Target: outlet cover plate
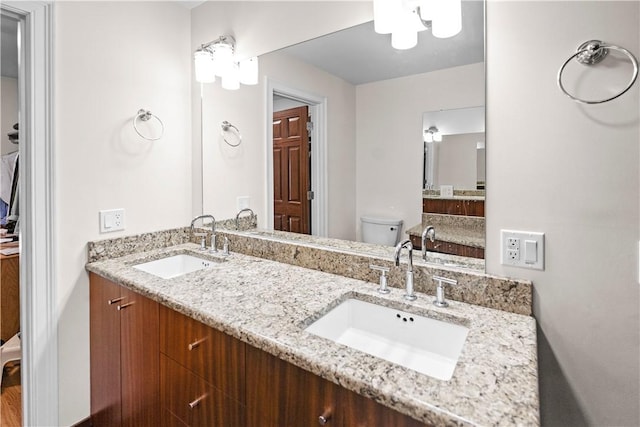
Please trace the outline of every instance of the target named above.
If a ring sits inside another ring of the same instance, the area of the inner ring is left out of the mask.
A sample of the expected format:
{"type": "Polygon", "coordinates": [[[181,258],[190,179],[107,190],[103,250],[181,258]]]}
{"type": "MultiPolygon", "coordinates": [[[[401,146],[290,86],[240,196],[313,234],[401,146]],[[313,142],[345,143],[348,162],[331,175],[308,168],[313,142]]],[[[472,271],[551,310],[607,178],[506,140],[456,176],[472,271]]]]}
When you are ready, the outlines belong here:
{"type": "Polygon", "coordinates": [[[111,209],[109,210],[103,210],[99,211],[100,232],[103,233],[118,231],[125,229],[125,209],[111,209]]]}
{"type": "Polygon", "coordinates": [[[544,270],[544,233],[536,232],[509,230],[501,230],[501,264],[523,268],[540,270],[544,270]]]}

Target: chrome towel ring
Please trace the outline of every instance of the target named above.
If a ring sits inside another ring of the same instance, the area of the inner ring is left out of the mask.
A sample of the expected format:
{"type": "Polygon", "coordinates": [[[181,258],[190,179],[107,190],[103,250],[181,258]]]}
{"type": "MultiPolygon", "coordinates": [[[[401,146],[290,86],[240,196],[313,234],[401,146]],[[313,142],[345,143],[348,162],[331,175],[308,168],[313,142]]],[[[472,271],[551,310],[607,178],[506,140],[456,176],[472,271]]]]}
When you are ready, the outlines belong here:
{"type": "Polygon", "coordinates": [[[140,109],[134,118],[133,123],[134,128],[137,134],[141,137],[145,139],[150,141],[154,141],[158,140],[163,137],[164,131],[164,125],[160,118],[154,115],[148,110],[140,109]],[[144,122],[148,121],[152,118],[155,118],[160,125],[161,128],[160,135],[156,137],[151,137],[147,136],[140,132],[137,126],[137,121],[140,120],[144,122]]]}
{"type": "Polygon", "coordinates": [[[222,128],[221,134],[223,138],[224,142],[233,147],[236,147],[240,145],[242,141],[242,136],[238,128],[227,121],[223,121],[221,125],[221,130],[222,128]],[[232,143],[227,140],[227,133],[234,135],[235,139],[237,139],[237,143],[232,143]]]}
{"type": "Polygon", "coordinates": [[[578,47],[577,52],[568,58],[563,64],[558,72],[557,81],[559,87],[565,95],[577,102],[585,104],[598,104],[607,102],[616,99],[628,91],[634,84],[638,76],[638,62],[634,55],[626,49],[618,46],[608,44],[598,40],[590,40],[582,44],[578,47]],[[606,57],[611,49],[624,53],[630,60],[633,66],[633,74],[626,88],[616,95],[605,99],[597,100],[584,100],[569,93],[565,88],[562,82],[562,74],[567,64],[575,58],[580,64],[591,66],[599,63],[606,57]]]}

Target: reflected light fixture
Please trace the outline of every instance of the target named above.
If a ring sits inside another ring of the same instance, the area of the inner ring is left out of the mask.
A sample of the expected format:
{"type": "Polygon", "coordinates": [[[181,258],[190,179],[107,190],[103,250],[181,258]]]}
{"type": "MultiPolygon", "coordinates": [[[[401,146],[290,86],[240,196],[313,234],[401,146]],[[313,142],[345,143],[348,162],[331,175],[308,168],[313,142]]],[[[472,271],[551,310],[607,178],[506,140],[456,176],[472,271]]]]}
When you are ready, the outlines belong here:
{"type": "Polygon", "coordinates": [[[221,84],[223,88],[230,90],[235,90],[239,88],[241,83],[247,85],[254,85],[258,83],[258,58],[254,57],[239,61],[235,58],[235,39],[229,35],[222,35],[217,40],[201,45],[194,54],[194,64],[196,81],[203,83],[210,83],[215,82],[216,76],[221,78],[221,84]]]}
{"type": "Polygon", "coordinates": [[[424,141],[429,143],[432,142],[441,142],[442,140],[442,135],[438,128],[434,126],[429,127],[425,132],[424,130],[424,141]]]}
{"type": "Polygon", "coordinates": [[[417,45],[417,33],[431,28],[433,36],[440,38],[446,38],[454,36],[460,32],[462,27],[461,14],[461,0],[374,0],[374,30],[380,34],[391,34],[393,48],[403,50],[412,48],[417,45]]]}

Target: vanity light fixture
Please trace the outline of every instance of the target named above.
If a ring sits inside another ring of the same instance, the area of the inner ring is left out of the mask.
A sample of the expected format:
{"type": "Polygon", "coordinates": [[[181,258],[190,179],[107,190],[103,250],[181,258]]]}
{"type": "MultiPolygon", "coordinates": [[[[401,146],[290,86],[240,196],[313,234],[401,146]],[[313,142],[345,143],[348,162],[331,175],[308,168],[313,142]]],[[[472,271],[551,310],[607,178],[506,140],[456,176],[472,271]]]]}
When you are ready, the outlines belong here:
{"type": "Polygon", "coordinates": [[[427,142],[441,142],[442,140],[442,135],[438,128],[434,126],[430,126],[427,130],[424,131],[424,141],[427,142]]]}
{"type": "Polygon", "coordinates": [[[196,81],[203,83],[210,83],[215,82],[216,76],[221,77],[221,83],[223,88],[231,90],[235,90],[239,88],[241,83],[247,85],[254,85],[258,83],[258,58],[254,57],[239,61],[235,58],[235,39],[229,35],[224,35],[215,40],[202,45],[198,48],[194,54],[194,64],[196,81]]]}
{"type": "Polygon", "coordinates": [[[454,36],[460,32],[462,27],[461,14],[461,0],[374,0],[374,30],[380,34],[391,34],[392,46],[396,49],[403,50],[412,48],[417,45],[417,33],[431,28],[433,36],[440,38],[446,38],[454,36]]]}

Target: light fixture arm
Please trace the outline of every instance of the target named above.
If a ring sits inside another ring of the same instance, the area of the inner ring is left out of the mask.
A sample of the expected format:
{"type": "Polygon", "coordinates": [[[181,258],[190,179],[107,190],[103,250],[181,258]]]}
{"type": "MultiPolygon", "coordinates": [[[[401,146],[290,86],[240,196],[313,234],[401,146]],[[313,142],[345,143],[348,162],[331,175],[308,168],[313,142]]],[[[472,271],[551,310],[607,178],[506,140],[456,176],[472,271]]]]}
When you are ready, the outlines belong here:
{"type": "Polygon", "coordinates": [[[426,20],[422,19],[421,8],[418,4],[415,9],[416,13],[422,24],[427,30],[431,30],[432,28],[432,20],[426,20]]]}

